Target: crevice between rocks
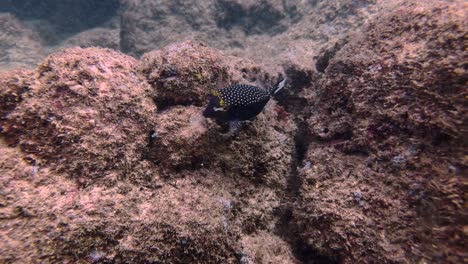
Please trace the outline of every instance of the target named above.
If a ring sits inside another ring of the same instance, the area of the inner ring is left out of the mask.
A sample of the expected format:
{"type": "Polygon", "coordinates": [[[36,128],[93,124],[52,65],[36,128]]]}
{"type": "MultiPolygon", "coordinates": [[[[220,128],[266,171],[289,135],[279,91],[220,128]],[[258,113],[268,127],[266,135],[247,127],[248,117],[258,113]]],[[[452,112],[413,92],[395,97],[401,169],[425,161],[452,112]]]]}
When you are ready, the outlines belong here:
{"type": "Polygon", "coordinates": [[[320,254],[318,250],[313,248],[304,241],[303,240],[300,235],[302,232],[300,228],[295,221],[294,216],[297,205],[301,203],[300,190],[303,182],[300,173],[300,169],[303,165],[310,142],[310,138],[306,123],[304,120],[296,121],[298,130],[294,138],[295,145],[294,158],[291,167],[291,174],[288,178],[288,186],[286,192],[285,198],[279,211],[279,220],[277,225],[276,234],[289,244],[296,259],[303,263],[329,264],[340,263],[340,260],[338,256],[329,256],[320,254]]]}
{"type": "Polygon", "coordinates": [[[309,133],[308,133],[306,124],[303,122],[297,124],[298,130],[294,137],[294,146],[295,146],[293,162],[292,163],[291,174],[288,178],[288,196],[295,200],[295,199],[299,197],[300,191],[302,184],[302,180],[299,174],[298,168],[302,165],[304,159],[308,148],[309,143],[307,139],[309,133]]]}
{"type": "MultiPolygon", "coordinates": [[[[302,231],[295,219],[295,210],[301,202],[301,196],[300,194],[303,180],[300,174],[300,168],[304,166],[304,160],[312,139],[306,122],[307,118],[303,116],[305,104],[304,107],[294,108],[287,108],[293,116],[301,116],[303,117],[294,119],[298,129],[294,137],[294,156],[291,165],[291,173],[288,178],[286,194],[283,201],[278,211],[278,221],[275,232],[279,236],[290,245],[291,251],[300,263],[328,263],[326,264],[340,263],[339,256],[329,256],[320,254],[318,250],[313,248],[305,241],[301,237],[302,231]]],[[[281,101],[283,105],[289,105],[287,101],[292,101],[296,102],[303,98],[297,97],[298,90],[289,96],[284,96],[285,101],[281,101]]],[[[300,82],[304,82],[304,76],[302,76],[300,82]]],[[[298,80],[291,79],[292,82],[297,82],[298,80]]],[[[309,76],[306,80],[311,81],[309,76]]]]}

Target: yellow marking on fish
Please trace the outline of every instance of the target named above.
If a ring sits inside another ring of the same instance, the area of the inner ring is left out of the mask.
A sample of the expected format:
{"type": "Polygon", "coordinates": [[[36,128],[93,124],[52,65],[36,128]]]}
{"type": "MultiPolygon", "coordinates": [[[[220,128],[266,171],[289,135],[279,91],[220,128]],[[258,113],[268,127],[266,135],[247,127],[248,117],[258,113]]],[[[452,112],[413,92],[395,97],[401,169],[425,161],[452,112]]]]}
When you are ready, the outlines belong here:
{"type": "Polygon", "coordinates": [[[225,104],[225,102],[221,97],[219,102],[220,106],[224,106],[225,104]]]}
{"type": "Polygon", "coordinates": [[[220,96],[220,95],[219,91],[218,91],[214,89],[212,91],[211,89],[211,94],[215,96],[220,96]]]}

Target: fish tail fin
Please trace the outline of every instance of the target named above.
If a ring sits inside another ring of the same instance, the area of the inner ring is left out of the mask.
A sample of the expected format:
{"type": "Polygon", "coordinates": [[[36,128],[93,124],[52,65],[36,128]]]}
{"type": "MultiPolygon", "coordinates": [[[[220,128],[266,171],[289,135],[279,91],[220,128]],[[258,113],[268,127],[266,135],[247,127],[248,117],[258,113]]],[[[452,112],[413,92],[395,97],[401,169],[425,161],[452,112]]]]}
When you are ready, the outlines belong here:
{"type": "Polygon", "coordinates": [[[278,92],[283,88],[284,88],[286,84],[287,78],[284,78],[284,79],[280,81],[274,86],[270,88],[270,95],[274,95],[278,92]]]}

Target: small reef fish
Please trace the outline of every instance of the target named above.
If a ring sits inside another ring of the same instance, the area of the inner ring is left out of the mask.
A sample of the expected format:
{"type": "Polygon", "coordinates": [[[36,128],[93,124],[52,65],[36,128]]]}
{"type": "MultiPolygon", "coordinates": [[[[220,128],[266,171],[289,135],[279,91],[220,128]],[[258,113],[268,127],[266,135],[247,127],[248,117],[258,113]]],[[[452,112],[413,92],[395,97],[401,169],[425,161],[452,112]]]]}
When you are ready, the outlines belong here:
{"type": "Polygon", "coordinates": [[[214,119],[221,123],[229,123],[229,134],[236,134],[242,126],[242,121],[250,120],[257,116],[263,109],[272,96],[282,89],[286,83],[286,79],[284,79],[269,89],[264,89],[254,86],[243,84],[237,84],[224,88],[213,90],[211,93],[211,97],[207,106],[203,113],[204,117],[214,119]]]}

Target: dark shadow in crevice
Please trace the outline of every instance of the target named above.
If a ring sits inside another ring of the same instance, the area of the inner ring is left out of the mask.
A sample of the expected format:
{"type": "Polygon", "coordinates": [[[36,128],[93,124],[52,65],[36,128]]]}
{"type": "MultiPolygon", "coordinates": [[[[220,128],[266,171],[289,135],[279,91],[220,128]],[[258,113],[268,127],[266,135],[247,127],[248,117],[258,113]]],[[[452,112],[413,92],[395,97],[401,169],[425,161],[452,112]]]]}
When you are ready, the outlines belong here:
{"type": "Polygon", "coordinates": [[[298,130],[294,138],[295,147],[294,158],[292,163],[291,174],[288,178],[287,192],[284,200],[281,206],[277,208],[276,212],[279,219],[275,232],[279,236],[290,245],[292,252],[297,260],[305,264],[330,264],[341,263],[339,256],[329,256],[320,254],[319,251],[313,248],[302,240],[302,229],[298,227],[296,220],[294,218],[294,211],[301,202],[301,195],[300,193],[303,180],[298,170],[303,164],[303,162],[307,155],[307,151],[309,147],[310,139],[310,134],[307,127],[307,123],[303,121],[297,121],[298,130]]]}
{"type": "Polygon", "coordinates": [[[290,245],[292,252],[294,256],[300,263],[305,264],[336,264],[343,263],[339,255],[325,255],[320,253],[319,250],[315,249],[306,243],[302,238],[302,231],[297,225],[294,219],[294,209],[290,206],[284,206],[277,211],[279,215],[279,219],[276,231],[276,235],[277,234],[290,245]]]}
{"type": "Polygon", "coordinates": [[[288,196],[294,200],[300,195],[300,189],[302,185],[302,180],[298,173],[298,169],[302,164],[307,152],[309,144],[309,134],[305,123],[298,123],[298,130],[294,138],[294,156],[293,161],[291,165],[291,174],[288,178],[288,186],[287,193],[288,191],[288,196]]]}
{"type": "Polygon", "coordinates": [[[304,264],[338,264],[342,262],[338,256],[332,256],[322,255],[311,247],[299,239],[294,242],[293,252],[296,258],[298,258],[304,264]]]}

